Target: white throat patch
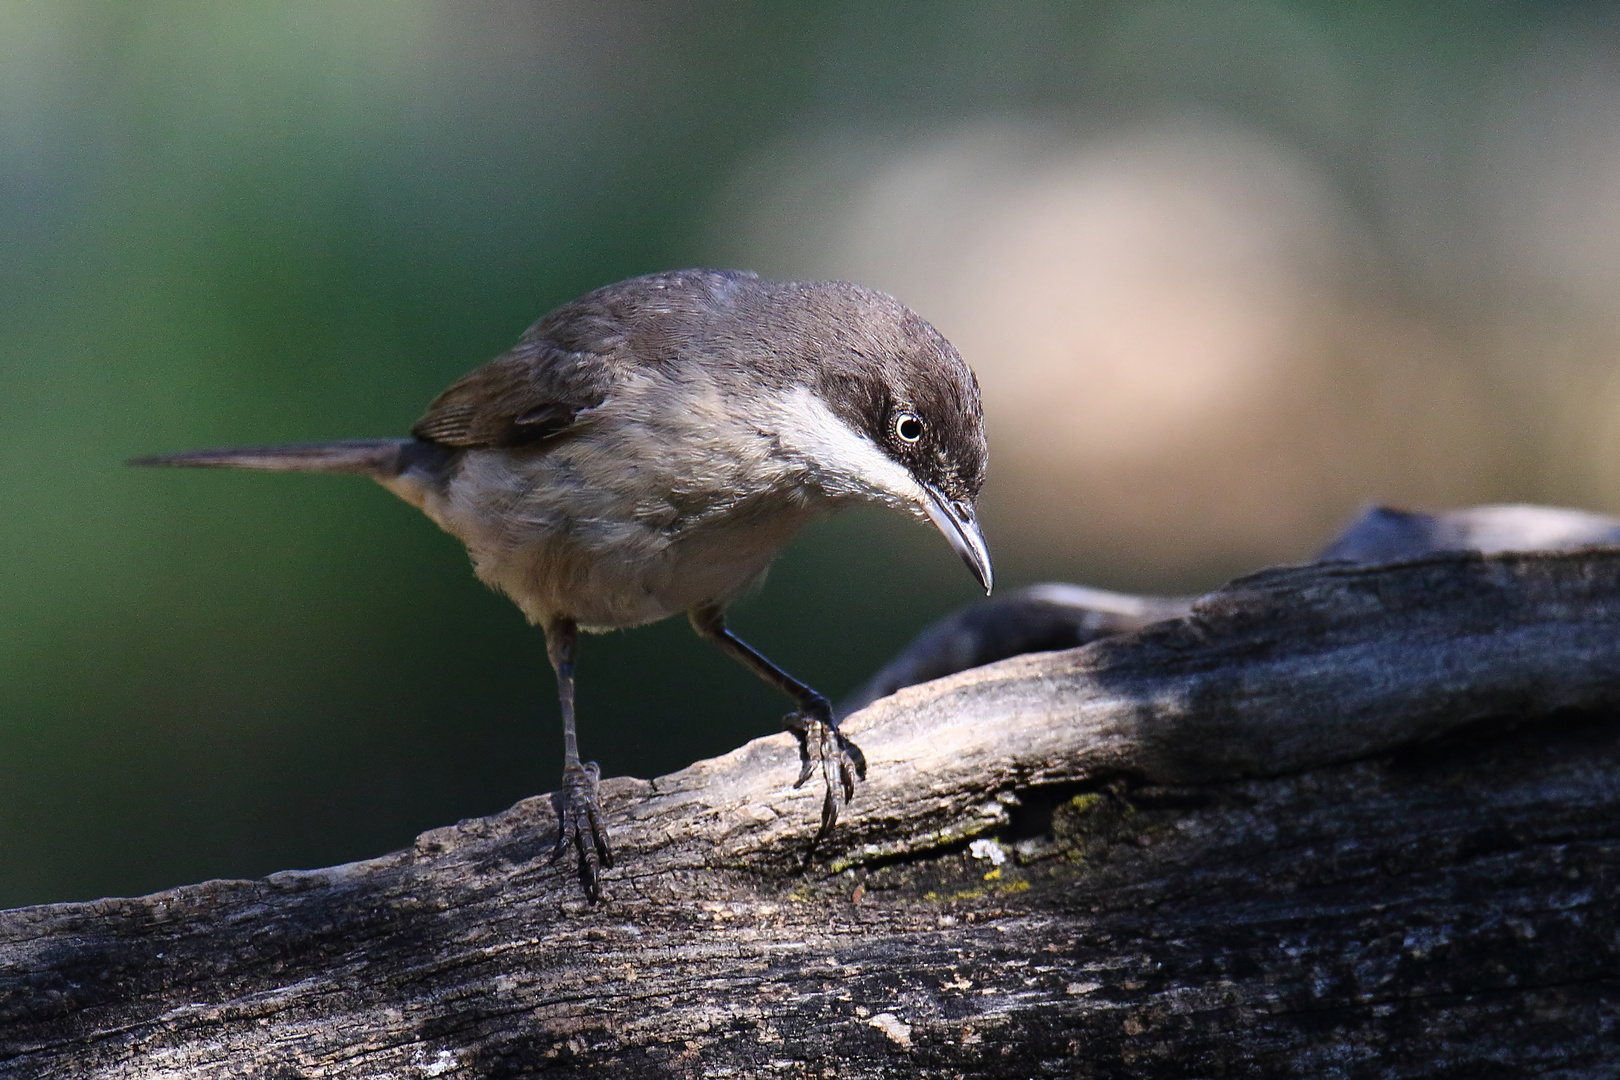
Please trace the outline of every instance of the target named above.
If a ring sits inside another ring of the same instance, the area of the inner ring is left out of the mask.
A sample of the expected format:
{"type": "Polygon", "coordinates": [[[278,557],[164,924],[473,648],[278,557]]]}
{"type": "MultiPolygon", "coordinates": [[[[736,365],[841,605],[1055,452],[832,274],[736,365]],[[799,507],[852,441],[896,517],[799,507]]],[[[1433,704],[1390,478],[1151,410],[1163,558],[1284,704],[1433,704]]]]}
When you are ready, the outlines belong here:
{"type": "Polygon", "coordinates": [[[852,428],[809,389],[798,386],[775,400],[770,422],[785,454],[801,463],[827,493],[835,497],[857,497],[872,500],[918,515],[923,514],[929,497],[905,467],[887,455],[868,436],[852,428]]]}

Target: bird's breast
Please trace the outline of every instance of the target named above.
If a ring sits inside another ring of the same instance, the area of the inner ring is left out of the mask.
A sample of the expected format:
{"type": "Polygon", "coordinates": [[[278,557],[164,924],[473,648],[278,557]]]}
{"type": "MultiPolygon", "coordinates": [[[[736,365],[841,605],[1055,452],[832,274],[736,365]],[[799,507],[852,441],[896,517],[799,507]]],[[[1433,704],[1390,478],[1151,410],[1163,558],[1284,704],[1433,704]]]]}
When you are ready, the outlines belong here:
{"type": "Polygon", "coordinates": [[[597,430],[525,450],[470,450],[453,476],[423,502],[425,513],[466,544],[479,579],[511,596],[532,623],[571,617],[585,629],[606,630],[645,624],[707,604],[726,604],[756,581],[794,534],[832,508],[746,440],[732,440],[728,446],[687,424],[685,438],[658,437],[644,425],[626,424],[623,432],[597,430]]]}

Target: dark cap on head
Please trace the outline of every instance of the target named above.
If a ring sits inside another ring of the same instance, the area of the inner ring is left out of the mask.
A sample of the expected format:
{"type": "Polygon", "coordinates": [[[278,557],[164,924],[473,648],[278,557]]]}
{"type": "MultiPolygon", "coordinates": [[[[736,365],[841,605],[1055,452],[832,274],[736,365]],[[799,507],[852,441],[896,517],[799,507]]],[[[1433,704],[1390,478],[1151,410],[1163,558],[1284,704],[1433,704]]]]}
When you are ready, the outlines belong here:
{"type": "Polygon", "coordinates": [[[987,462],[979,387],[974,374],[951,344],[934,327],[890,295],[843,281],[769,282],[754,278],[728,279],[730,287],[744,286],[738,313],[755,328],[755,348],[743,350],[757,356],[767,336],[771,352],[790,362],[781,373],[787,381],[805,381],[835,414],[911,471],[919,481],[953,500],[972,505],[981,491],[987,462]]]}

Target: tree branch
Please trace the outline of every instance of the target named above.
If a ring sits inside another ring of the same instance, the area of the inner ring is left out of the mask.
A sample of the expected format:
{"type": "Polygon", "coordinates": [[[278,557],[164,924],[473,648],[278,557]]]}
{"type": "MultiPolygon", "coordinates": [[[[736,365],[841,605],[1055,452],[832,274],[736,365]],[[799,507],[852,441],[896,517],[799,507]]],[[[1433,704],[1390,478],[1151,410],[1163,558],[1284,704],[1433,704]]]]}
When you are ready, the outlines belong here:
{"type": "Polygon", "coordinates": [[[147,897],[21,909],[0,915],[0,1076],[498,1076],[610,1066],[614,1076],[805,1074],[1133,1075],[1469,1075],[1612,1075],[1620,1054],[1600,1033],[1620,1022],[1620,743],[1620,551],[1559,554],[1445,554],[1391,566],[1325,565],[1263,572],[1196,602],[1190,615],[1072,650],[1019,657],[897,692],[847,721],[870,760],[869,778],[808,874],[798,869],[818,815],[819,792],[790,788],[797,769],[793,739],[775,735],[657,781],[607,780],[603,795],[622,868],[606,875],[609,903],[584,905],[568,865],[547,861],[556,823],[546,798],[421,836],[412,849],[337,868],[191,886],[147,897]]]}

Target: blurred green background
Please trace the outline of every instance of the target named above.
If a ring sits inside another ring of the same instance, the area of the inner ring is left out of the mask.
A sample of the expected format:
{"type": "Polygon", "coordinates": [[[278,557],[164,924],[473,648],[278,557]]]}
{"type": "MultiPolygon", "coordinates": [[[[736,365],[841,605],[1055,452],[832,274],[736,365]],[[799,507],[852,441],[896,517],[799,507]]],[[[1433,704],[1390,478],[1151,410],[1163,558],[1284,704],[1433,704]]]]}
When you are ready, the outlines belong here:
{"type": "MultiPolygon", "coordinates": [[[[57,3],[0,2],[0,907],[99,896],[362,858],[406,844],[417,831],[496,810],[552,786],[562,760],[555,702],[539,634],[473,579],[460,546],[378,487],[345,478],[126,470],[126,457],[192,447],[402,434],[444,384],[499,352],[553,305],[613,279],[673,266],[738,263],[777,275],[847,275],[895,292],[945,329],[984,377],[993,454],[985,517],[1000,584],[1055,577],[1162,592],[1202,588],[1263,562],[1303,558],[1365,499],[1449,503],[1522,499],[1619,506],[1615,300],[1620,289],[1620,26],[1601,3],[662,3],[57,3]]],[[[846,693],[926,623],[975,594],[969,575],[922,525],[856,512],[807,533],[734,618],[745,638],[830,695],[846,693]]],[[[784,703],[676,621],[584,643],[580,692],[582,747],[610,774],[658,775],[776,729],[784,703]]]]}

